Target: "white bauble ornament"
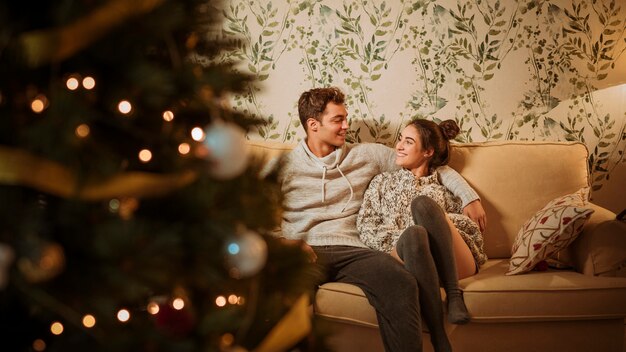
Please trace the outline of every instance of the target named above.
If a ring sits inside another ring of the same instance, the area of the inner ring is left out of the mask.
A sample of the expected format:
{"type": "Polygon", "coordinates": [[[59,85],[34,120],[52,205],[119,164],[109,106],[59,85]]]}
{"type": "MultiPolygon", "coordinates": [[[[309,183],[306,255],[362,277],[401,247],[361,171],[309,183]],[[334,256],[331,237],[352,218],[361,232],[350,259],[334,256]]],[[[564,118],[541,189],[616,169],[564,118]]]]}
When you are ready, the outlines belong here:
{"type": "Polygon", "coordinates": [[[244,230],[235,235],[226,242],[226,264],[229,270],[230,277],[238,278],[242,278],[251,276],[259,272],[265,265],[267,258],[267,245],[265,241],[260,235],[253,231],[248,230],[244,230]]]}
{"type": "Polygon", "coordinates": [[[246,143],[245,132],[242,128],[232,123],[220,122],[216,122],[206,129],[204,144],[209,151],[209,158],[211,162],[211,175],[219,179],[229,179],[238,176],[246,169],[248,162],[248,147],[246,143]]]}

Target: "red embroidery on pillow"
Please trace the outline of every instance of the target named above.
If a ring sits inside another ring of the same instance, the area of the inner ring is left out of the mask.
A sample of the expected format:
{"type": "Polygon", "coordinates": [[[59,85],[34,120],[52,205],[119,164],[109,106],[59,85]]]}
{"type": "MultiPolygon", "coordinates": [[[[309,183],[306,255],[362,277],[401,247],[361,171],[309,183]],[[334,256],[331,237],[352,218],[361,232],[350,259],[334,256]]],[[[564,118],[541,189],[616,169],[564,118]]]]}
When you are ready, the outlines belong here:
{"type": "Polygon", "coordinates": [[[542,243],[537,243],[533,244],[534,251],[535,250],[537,250],[541,248],[542,247],[542,243]]]}
{"type": "Polygon", "coordinates": [[[543,218],[540,220],[541,225],[542,224],[546,224],[545,223],[548,219],[549,217],[547,216],[543,218]]]}
{"type": "Polygon", "coordinates": [[[563,225],[567,225],[572,219],[571,217],[564,217],[562,221],[563,225]]]}

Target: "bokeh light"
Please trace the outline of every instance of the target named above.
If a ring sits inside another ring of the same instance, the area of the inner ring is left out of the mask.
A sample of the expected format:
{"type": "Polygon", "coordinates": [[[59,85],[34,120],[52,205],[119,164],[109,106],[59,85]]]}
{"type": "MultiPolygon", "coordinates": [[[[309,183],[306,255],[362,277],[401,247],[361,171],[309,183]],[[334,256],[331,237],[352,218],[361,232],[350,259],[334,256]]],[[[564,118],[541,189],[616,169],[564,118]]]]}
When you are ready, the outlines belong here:
{"type": "Polygon", "coordinates": [[[88,314],[83,317],[82,322],[83,325],[88,328],[92,328],[96,324],[96,320],[94,316],[90,314],[88,314]]]}
{"type": "Polygon", "coordinates": [[[86,124],[81,124],[75,128],[75,134],[80,138],[84,138],[88,136],[90,132],[90,129],[88,125],[86,124]]]}
{"type": "Polygon", "coordinates": [[[54,335],[58,335],[62,334],[64,330],[64,325],[57,321],[51,324],[50,330],[54,335]]]}
{"type": "Polygon", "coordinates": [[[79,86],[80,84],[77,78],[75,77],[71,77],[67,79],[66,83],[66,87],[70,90],[76,90],[79,86]]]}
{"type": "Polygon", "coordinates": [[[193,140],[197,141],[201,141],[204,140],[205,136],[205,134],[201,127],[194,127],[191,132],[191,136],[193,140]]]}
{"type": "Polygon", "coordinates": [[[123,114],[129,114],[132,110],[132,106],[130,102],[126,100],[123,100],[119,102],[118,106],[118,110],[123,114]]]}
{"type": "Polygon", "coordinates": [[[152,158],[152,154],[150,150],[146,149],[142,149],[139,153],[138,156],[140,161],[144,163],[145,163],[149,162],[152,158]]]}
{"type": "Polygon", "coordinates": [[[183,299],[181,298],[177,298],[172,301],[172,307],[177,310],[180,310],[184,308],[185,304],[183,299]]]}
{"type": "Polygon", "coordinates": [[[125,309],[122,309],[118,311],[117,315],[117,319],[121,322],[127,322],[130,318],[130,313],[129,311],[125,309]]]}
{"type": "Polygon", "coordinates": [[[46,345],[45,341],[41,339],[36,339],[35,341],[34,339],[32,346],[33,350],[37,352],[41,352],[45,350],[47,346],[46,345]]]}
{"type": "Polygon", "coordinates": [[[113,198],[115,199],[111,199],[108,204],[110,213],[111,212],[114,213],[118,211],[120,207],[120,203],[119,199],[113,198]]]}
{"type": "Polygon", "coordinates": [[[160,309],[159,305],[155,302],[150,302],[147,306],[147,310],[149,314],[156,315],[160,310],[160,309]]]}
{"type": "Polygon", "coordinates": [[[178,151],[181,155],[185,155],[189,153],[191,149],[190,145],[187,143],[181,143],[178,147],[178,151]]]}
{"type": "Polygon", "coordinates": [[[173,120],[174,119],[174,115],[172,111],[166,110],[168,111],[163,112],[163,114],[162,116],[165,121],[169,122],[173,120]]]}
{"type": "Polygon", "coordinates": [[[90,90],[94,88],[96,84],[95,78],[88,76],[83,79],[82,84],[85,89],[90,90]]]}
{"type": "Polygon", "coordinates": [[[48,99],[43,95],[39,95],[32,100],[31,105],[30,105],[32,110],[36,113],[40,113],[47,108],[48,104],[48,99]]]}

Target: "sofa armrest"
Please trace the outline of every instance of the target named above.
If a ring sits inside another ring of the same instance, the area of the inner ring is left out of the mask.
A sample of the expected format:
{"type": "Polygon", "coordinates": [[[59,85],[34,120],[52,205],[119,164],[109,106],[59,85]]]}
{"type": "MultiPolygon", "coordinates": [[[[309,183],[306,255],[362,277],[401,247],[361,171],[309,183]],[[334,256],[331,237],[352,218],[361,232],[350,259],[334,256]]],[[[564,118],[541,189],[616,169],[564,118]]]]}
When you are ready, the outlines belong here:
{"type": "Polygon", "coordinates": [[[574,267],[577,271],[587,275],[600,276],[622,276],[626,275],[626,222],[616,220],[616,214],[600,206],[590,203],[589,205],[595,210],[579,236],[568,248],[568,253],[571,257],[574,267]]]}

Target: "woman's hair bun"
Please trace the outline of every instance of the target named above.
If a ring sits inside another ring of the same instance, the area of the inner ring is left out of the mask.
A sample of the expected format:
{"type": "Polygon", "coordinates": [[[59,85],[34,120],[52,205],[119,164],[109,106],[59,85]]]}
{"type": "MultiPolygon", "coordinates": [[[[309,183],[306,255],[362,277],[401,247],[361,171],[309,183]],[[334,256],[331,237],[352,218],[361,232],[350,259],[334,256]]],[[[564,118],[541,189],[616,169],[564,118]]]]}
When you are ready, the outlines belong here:
{"type": "Polygon", "coordinates": [[[444,137],[448,140],[454,139],[459,133],[460,129],[456,122],[453,120],[447,119],[449,120],[442,121],[439,125],[439,126],[442,131],[444,137]]]}

